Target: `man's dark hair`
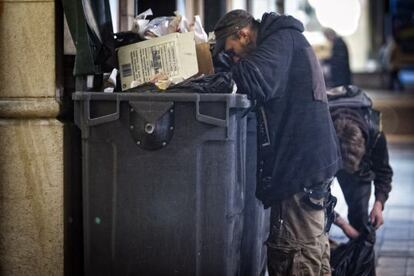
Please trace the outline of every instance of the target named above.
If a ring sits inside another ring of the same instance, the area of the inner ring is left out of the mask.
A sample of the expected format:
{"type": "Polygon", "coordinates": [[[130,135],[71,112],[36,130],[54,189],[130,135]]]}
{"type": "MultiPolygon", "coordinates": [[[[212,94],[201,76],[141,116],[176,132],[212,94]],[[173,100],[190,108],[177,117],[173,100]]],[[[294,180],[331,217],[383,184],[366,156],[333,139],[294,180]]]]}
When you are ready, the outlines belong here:
{"type": "Polygon", "coordinates": [[[233,37],[238,38],[238,31],[247,26],[251,27],[253,31],[257,31],[260,25],[259,21],[255,20],[253,16],[244,10],[233,10],[224,15],[217,23],[214,28],[214,31],[216,39],[216,44],[214,52],[214,55],[223,50],[224,48],[225,41],[227,37],[233,37]]]}
{"type": "Polygon", "coordinates": [[[356,172],[359,168],[359,166],[364,155],[366,150],[365,143],[365,139],[363,134],[358,124],[354,121],[349,119],[343,118],[339,118],[334,121],[334,126],[339,140],[343,163],[345,171],[352,173],[356,172]]]}
{"type": "MultiPolygon", "coordinates": [[[[252,31],[257,32],[258,32],[260,24],[261,23],[257,20],[254,19],[247,25],[246,26],[250,27],[252,31]]],[[[229,36],[236,39],[239,38],[240,38],[240,34],[241,33],[237,32],[231,35],[229,36]]]]}
{"type": "Polygon", "coordinates": [[[329,28],[324,28],[323,31],[324,36],[328,39],[331,40],[333,40],[337,35],[337,34],[333,29],[329,28]]]}

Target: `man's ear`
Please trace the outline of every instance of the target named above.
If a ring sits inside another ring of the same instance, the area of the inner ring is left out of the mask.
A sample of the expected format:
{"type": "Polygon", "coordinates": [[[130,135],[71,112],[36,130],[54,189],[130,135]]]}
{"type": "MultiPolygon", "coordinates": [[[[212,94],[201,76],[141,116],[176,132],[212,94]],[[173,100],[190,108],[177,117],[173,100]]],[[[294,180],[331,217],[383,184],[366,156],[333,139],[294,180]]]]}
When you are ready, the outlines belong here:
{"type": "Polygon", "coordinates": [[[247,42],[247,43],[250,42],[250,37],[249,30],[246,28],[241,28],[243,29],[239,30],[238,35],[240,40],[247,42]]]}

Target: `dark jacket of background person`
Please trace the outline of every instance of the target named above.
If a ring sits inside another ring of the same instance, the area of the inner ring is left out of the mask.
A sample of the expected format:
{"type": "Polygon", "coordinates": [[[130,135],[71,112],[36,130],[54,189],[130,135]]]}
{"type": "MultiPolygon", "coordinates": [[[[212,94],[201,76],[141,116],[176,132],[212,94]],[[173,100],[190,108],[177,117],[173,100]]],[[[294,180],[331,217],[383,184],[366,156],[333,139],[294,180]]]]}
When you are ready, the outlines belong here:
{"type": "MultiPolygon", "coordinates": [[[[380,201],[384,207],[384,205],[388,197],[391,190],[391,186],[393,171],[389,163],[389,158],[387,144],[385,136],[383,132],[379,130],[379,126],[373,126],[370,122],[371,110],[368,108],[335,108],[331,109],[333,122],[340,117],[346,116],[356,122],[364,135],[366,143],[366,152],[362,159],[359,170],[353,174],[354,178],[358,180],[358,185],[371,185],[372,181],[373,181],[375,189],[375,199],[380,201]]],[[[341,169],[337,176],[339,182],[344,182],[350,178],[349,174],[341,169]]]]}
{"type": "Polygon", "coordinates": [[[329,68],[329,72],[326,81],[326,87],[335,87],[343,85],[348,85],[352,84],[351,74],[349,62],[349,55],[347,46],[343,39],[336,35],[332,42],[332,50],[330,58],[324,60],[323,64],[329,68]]]}
{"type": "Polygon", "coordinates": [[[239,92],[244,93],[257,105],[258,125],[258,178],[256,195],[267,207],[309,187],[333,177],[341,165],[341,160],[335,132],[328,109],[326,92],[322,73],[319,64],[311,47],[303,35],[303,25],[297,20],[289,16],[279,16],[273,13],[265,13],[258,29],[257,47],[252,54],[236,63],[232,68],[233,77],[238,87],[239,92]]]}

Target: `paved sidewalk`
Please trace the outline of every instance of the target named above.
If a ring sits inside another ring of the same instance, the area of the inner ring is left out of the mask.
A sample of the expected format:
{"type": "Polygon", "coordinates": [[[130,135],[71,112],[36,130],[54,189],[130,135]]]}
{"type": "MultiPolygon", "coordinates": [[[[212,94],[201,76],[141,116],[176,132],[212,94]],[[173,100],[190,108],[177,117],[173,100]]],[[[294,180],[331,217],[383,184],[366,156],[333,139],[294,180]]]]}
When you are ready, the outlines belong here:
{"type": "MultiPolygon", "coordinates": [[[[385,224],[378,230],[376,246],[377,276],[400,276],[410,275],[414,276],[414,143],[407,145],[390,145],[390,154],[391,164],[394,170],[393,189],[387,202],[384,211],[384,216],[385,224]]],[[[346,205],[342,195],[338,184],[334,184],[333,189],[334,195],[338,197],[338,204],[336,210],[342,215],[346,217],[346,205]]],[[[332,227],[331,236],[337,241],[346,242],[347,238],[343,234],[340,229],[335,226],[332,227]]],[[[371,206],[373,201],[373,195],[371,198],[371,206]]]]}

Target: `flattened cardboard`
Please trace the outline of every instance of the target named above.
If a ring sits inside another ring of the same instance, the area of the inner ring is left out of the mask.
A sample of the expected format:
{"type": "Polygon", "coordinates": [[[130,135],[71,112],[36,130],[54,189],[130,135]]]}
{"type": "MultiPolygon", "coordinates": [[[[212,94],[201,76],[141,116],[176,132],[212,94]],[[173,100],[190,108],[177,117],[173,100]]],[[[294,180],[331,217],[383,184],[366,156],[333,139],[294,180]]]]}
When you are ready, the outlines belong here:
{"type": "Polygon", "coordinates": [[[121,80],[121,86],[123,91],[150,81],[158,74],[166,74],[175,84],[198,73],[198,64],[193,31],[187,33],[175,33],[141,42],[121,47],[118,50],[118,58],[121,80]]]}

